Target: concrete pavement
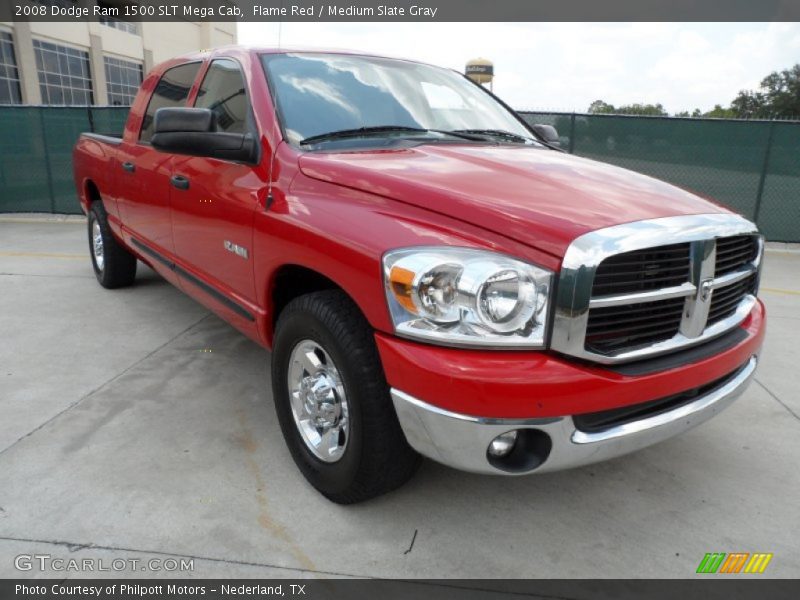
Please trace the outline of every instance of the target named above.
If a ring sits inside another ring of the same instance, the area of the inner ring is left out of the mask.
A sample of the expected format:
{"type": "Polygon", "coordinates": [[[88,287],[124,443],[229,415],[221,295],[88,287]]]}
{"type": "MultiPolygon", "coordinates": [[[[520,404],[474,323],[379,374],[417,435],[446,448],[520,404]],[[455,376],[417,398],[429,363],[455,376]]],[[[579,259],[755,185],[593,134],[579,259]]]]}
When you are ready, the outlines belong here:
{"type": "MultiPolygon", "coordinates": [[[[280,434],[269,391],[268,354],[142,265],[135,287],[107,292],[94,282],[82,219],[3,216],[0,227],[0,577],[43,576],[15,569],[15,556],[42,553],[62,558],[194,560],[194,577],[294,577],[692,577],[705,552],[774,552],[766,576],[795,578],[800,570],[800,477],[796,474],[800,456],[800,253],[790,250],[768,251],[760,294],[768,307],[769,331],[756,382],[729,410],[687,434],[630,456],[573,471],[520,478],[472,476],[427,461],[414,479],[400,491],[350,508],[334,505],[315,492],[295,468],[280,434]]],[[[160,574],[127,570],[111,574],[131,577],[160,574]]]]}

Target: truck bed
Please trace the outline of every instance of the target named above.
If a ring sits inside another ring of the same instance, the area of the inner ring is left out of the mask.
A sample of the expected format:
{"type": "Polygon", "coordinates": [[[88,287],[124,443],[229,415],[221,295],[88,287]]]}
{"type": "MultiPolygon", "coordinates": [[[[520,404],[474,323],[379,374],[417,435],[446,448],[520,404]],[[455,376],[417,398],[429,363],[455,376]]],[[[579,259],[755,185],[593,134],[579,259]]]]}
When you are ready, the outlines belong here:
{"type": "Polygon", "coordinates": [[[122,142],[123,133],[103,133],[87,132],[83,132],[79,136],[110,144],[117,145],[122,142]]]}

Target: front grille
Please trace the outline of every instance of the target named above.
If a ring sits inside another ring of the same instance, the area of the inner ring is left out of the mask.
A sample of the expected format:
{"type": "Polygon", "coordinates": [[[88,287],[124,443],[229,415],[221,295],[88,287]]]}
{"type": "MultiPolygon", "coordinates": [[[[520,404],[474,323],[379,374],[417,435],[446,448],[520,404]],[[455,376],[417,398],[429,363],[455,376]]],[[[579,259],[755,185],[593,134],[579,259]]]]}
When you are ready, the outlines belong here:
{"type": "MultiPolygon", "coordinates": [[[[678,331],[685,301],[683,297],[655,301],[590,309],[586,333],[586,348],[594,353],[609,354],[634,347],[651,344],[673,337],[678,331]]],[[[599,297],[644,292],[682,285],[688,281],[690,276],[690,243],[681,243],[627,252],[609,257],[601,262],[596,271],[592,288],[592,297],[599,297]]]]}
{"type": "Polygon", "coordinates": [[[596,271],[592,291],[592,296],[599,296],[644,291],[679,285],[689,280],[690,244],[684,243],[628,252],[612,256],[602,261],[596,271]]]}
{"type": "Polygon", "coordinates": [[[595,433],[667,412],[694,401],[725,385],[736,377],[747,365],[743,365],[727,375],[708,383],[680,393],[639,404],[598,412],[575,415],[573,419],[576,428],[587,433],[595,433]]]}
{"type": "Polygon", "coordinates": [[[747,235],[748,236],[736,236],[717,239],[716,252],[715,275],[716,277],[739,270],[747,264],[755,260],[758,250],[758,246],[755,237],[747,235]]]}
{"type": "MultiPolygon", "coordinates": [[[[584,348],[593,353],[608,355],[633,350],[675,337],[679,332],[686,302],[686,295],[673,298],[608,306],[593,307],[589,310],[584,348]]],[[[597,268],[592,287],[592,298],[605,298],[618,295],[644,293],[680,286],[691,281],[691,243],[681,243],[650,248],[617,254],[603,260],[597,268]]],[[[715,277],[742,270],[757,257],[758,247],[755,237],[747,235],[718,238],[716,242],[715,277]]],[[[732,316],[745,296],[754,292],[756,280],[755,275],[731,285],[721,287],[713,292],[707,326],[732,316]]]]}
{"type": "Polygon", "coordinates": [[[551,348],[563,354],[603,364],[615,364],[647,359],[700,344],[732,329],[741,323],[745,309],[753,308],[763,244],[752,223],[737,215],[721,213],[666,217],[620,224],[584,234],[572,241],[564,255],[556,288],[555,310],[550,339],[551,348]]]}
{"type": "Polygon", "coordinates": [[[671,338],[678,332],[685,302],[683,297],[672,299],[618,306],[595,308],[590,311],[586,334],[586,348],[605,355],[619,350],[646,344],[650,344],[671,338]]]}
{"type": "Polygon", "coordinates": [[[729,317],[734,314],[741,301],[746,295],[755,293],[757,277],[755,273],[752,275],[736,283],[717,289],[713,293],[709,309],[707,324],[710,325],[729,317]]]}

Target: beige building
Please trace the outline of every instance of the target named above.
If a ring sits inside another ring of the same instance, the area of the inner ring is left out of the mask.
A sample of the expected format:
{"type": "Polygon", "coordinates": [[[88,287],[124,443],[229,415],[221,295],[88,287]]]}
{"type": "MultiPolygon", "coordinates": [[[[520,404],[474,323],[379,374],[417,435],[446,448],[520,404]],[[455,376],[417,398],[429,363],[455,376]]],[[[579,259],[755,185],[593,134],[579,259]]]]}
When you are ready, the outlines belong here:
{"type": "MultiPolygon", "coordinates": [[[[237,43],[236,23],[156,22],[138,23],[107,19],[103,22],[0,22],[0,104],[61,105],[130,105],[144,76],[156,63],[190,51],[237,43]]],[[[95,0],[78,0],[79,4],[93,5],[95,0]]]]}

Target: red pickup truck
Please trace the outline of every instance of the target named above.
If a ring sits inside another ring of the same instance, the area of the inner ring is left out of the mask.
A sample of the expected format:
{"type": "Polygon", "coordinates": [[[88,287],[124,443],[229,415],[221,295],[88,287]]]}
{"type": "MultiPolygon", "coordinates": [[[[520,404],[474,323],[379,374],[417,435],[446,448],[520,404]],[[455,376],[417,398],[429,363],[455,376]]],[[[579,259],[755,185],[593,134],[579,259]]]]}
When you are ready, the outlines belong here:
{"type": "Polygon", "coordinates": [[[416,62],[337,52],[287,51],[231,47],[173,59],[155,68],[143,82],[121,137],[83,134],[74,149],[74,176],[81,205],[87,214],[90,252],[98,282],[107,289],[131,285],[139,259],[272,353],[272,393],[282,431],[295,462],[312,485],[335,503],[357,502],[396,488],[413,475],[422,455],[457,468],[480,473],[518,475],[573,467],[621,455],[673,436],[713,416],[741,394],[753,376],[765,329],[765,311],[757,296],[764,243],[754,224],[716,203],[658,180],[559,151],[554,129],[528,125],[494,95],[456,72],[416,62]]]}

